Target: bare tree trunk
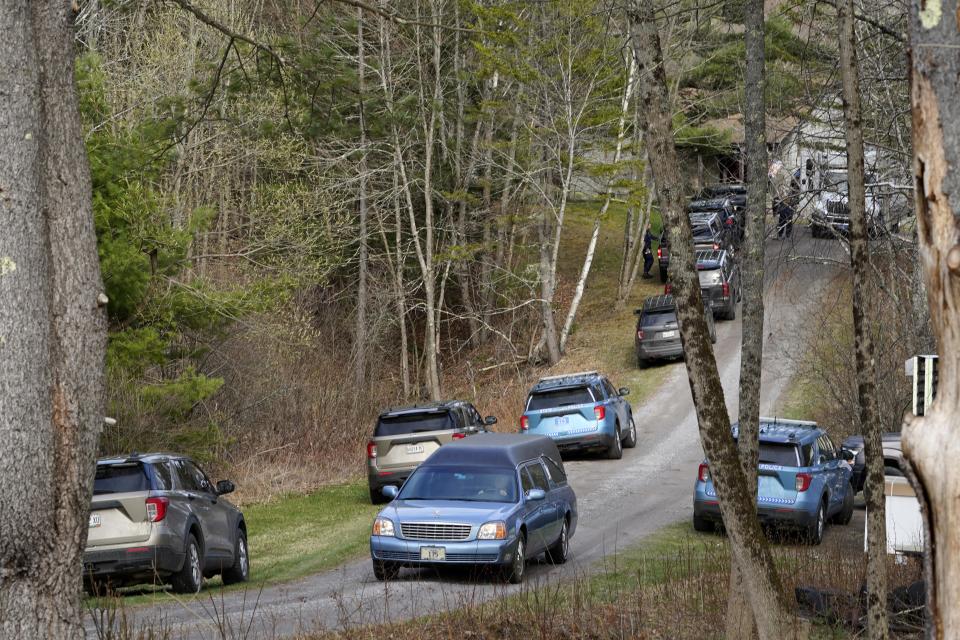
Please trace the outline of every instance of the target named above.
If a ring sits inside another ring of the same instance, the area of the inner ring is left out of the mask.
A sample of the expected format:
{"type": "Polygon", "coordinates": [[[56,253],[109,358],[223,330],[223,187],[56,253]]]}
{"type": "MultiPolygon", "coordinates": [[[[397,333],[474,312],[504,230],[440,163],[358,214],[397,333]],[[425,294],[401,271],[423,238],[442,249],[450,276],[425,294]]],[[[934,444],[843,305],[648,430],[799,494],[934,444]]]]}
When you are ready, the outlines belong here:
{"type": "Polygon", "coordinates": [[[669,268],[685,354],[688,378],[697,413],[701,439],[718,495],[721,514],[753,608],[759,634],[763,640],[783,637],[794,630],[805,631],[791,616],[769,548],[758,521],[754,503],[730,428],[730,421],[706,323],[692,248],[692,231],[683,203],[678,162],[672,131],[672,118],[660,43],[652,0],[633,0],[628,9],[632,47],[637,60],[639,109],[648,153],[658,159],[652,166],[669,235],[672,254],[669,268]]]}
{"type": "Polygon", "coordinates": [[[2,155],[0,159],[0,184],[4,192],[0,223],[0,329],[5,366],[0,369],[0,445],[5,462],[0,467],[0,638],[84,638],[80,600],[82,553],[86,543],[95,454],[103,417],[103,364],[106,322],[98,297],[102,291],[93,222],[89,170],[83,142],[74,83],[73,13],[68,2],[30,3],[20,0],[0,4],[0,26],[4,34],[0,50],[10,80],[0,96],[2,155]]]}
{"type": "MultiPolygon", "coordinates": [[[[363,9],[357,9],[358,81],[358,110],[360,122],[360,148],[358,205],[359,225],[359,268],[354,340],[354,382],[358,390],[364,387],[366,371],[367,330],[366,308],[367,304],[368,251],[367,210],[367,142],[365,112],[364,108],[365,72],[363,18],[363,9]]],[[[361,397],[356,393],[357,400],[361,397]]]]}
{"type": "Polygon", "coordinates": [[[550,222],[551,212],[545,206],[538,225],[539,235],[540,263],[539,267],[541,282],[541,298],[540,302],[543,331],[543,337],[547,351],[548,362],[551,366],[560,362],[561,356],[553,307],[553,301],[555,290],[555,272],[551,267],[551,249],[553,236],[550,222]]]}
{"type": "MultiPolygon", "coordinates": [[[[565,350],[567,340],[573,327],[586,284],[592,265],[602,223],[609,209],[613,196],[613,185],[616,173],[607,180],[605,199],[595,218],[593,229],[572,301],[560,336],[559,345],[561,353],[565,350]]],[[[623,147],[627,114],[632,96],[634,83],[635,62],[632,55],[628,55],[626,65],[626,80],[618,125],[617,139],[613,161],[614,166],[619,163],[623,147]]]]}
{"type": "MultiPolygon", "coordinates": [[[[649,162],[644,150],[644,167],[642,175],[634,165],[633,181],[644,179],[647,190],[646,204],[641,214],[639,206],[631,207],[638,210],[633,216],[629,216],[625,224],[625,233],[623,255],[621,261],[621,271],[618,281],[618,294],[616,308],[623,309],[632,291],[643,260],[643,238],[649,224],[655,192],[655,186],[649,170],[649,162]]],[[[639,103],[634,104],[634,136],[632,144],[632,155],[635,160],[641,157],[641,149],[642,139],[638,113],[639,103]]]]}
{"type": "Polygon", "coordinates": [[[960,451],[957,419],[960,414],[960,245],[960,221],[957,216],[960,175],[955,169],[960,165],[960,84],[956,83],[960,66],[960,26],[956,22],[955,4],[914,0],[910,4],[911,93],[917,233],[932,328],[937,342],[939,382],[935,401],[922,417],[907,417],[904,427],[903,446],[911,465],[911,474],[925,519],[925,567],[928,608],[928,637],[940,639],[960,637],[960,538],[956,535],[960,524],[960,467],[956,464],[960,451]]]}
{"type": "MultiPolygon", "coordinates": [[[[765,101],[764,0],[747,0],[744,7],[745,29],[745,102],[744,109],[748,191],[744,242],[741,253],[743,288],[741,366],[739,384],[739,426],[738,449],[751,501],[755,505],[759,456],[759,424],[764,315],[763,280],[767,171],[767,157],[765,123],[765,101]]],[[[752,637],[755,632],[755,624],[742,586],[743,576],[735,557],[731,567],[726,626],[727,638],[752,637]]]]}
{"type": "Polygon", "coordinates": [[[874,348],[868,319],[869,273],[869,252],[865,203],[864,142],[854,22],[854,0],[838,2],[840,17],[840,68],[842,80],[847,159],[848,203],[850,214],[850,255],[853,274],[853,290],[852,294],[856,373],[859,401],[860,424],[864,434],[864,447],[867,470],[864,492],[867,504],[868,556],[867,579],[867,635],[873,639],[886,639],[888,634],[886,607],[886,556],[884,471],[882,441],[883,426],[879,415],[876,389],[874,348]]]}

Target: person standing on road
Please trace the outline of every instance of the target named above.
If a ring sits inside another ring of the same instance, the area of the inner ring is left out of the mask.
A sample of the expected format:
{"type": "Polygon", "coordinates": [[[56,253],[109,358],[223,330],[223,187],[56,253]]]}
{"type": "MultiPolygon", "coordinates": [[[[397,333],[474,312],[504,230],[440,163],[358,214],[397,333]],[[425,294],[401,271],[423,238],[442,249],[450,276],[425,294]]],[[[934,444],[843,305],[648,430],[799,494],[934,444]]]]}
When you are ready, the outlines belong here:
{"type": "Polygon", "coordinates": [[[648,224],[645,231],[644,242],[642,249],[644,264],[644,268],[642,276],[643,279],[651,279],[653,276],[649,273],[654,261],[652,249],[653,235],[651,234],[649,224],[648,224]]]}
{"type": "Polygon", "coordinates": [[[777,219],[777,239],[789,238],[792,232],[793,210],[790,204],[790,187],[787,174],[783,169],[783,163],[776,160],[771,166],[768,174],[770,182],[773,212],[777,219]]]}

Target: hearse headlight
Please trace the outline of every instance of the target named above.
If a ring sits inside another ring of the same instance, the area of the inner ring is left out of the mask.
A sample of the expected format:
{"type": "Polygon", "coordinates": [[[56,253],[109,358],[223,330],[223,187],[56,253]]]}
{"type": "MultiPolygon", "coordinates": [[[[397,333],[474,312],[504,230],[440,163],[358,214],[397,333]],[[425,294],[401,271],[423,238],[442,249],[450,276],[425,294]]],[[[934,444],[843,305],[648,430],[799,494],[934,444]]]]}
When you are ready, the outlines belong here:
{"type": "Polygon", "coordinates": [[[496,521],[483,524],[479,529],[477,536],[477,540],[501,540],[506,538],[507,534],[507,527],[505,522],[501,521],[496,521]]]}
{"type": "Polygon", "coordinates": [[[395,537],[394,523],[390,519],[378,517],[374,521],[372,534],[376,536],[395,537]]]}

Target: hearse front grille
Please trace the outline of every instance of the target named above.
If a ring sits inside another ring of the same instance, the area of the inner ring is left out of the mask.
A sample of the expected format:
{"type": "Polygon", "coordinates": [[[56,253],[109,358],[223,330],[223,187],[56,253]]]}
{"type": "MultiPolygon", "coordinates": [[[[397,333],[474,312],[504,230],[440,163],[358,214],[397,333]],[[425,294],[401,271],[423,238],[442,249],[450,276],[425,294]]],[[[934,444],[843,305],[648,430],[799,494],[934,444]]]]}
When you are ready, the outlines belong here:
{"type": "Polygon", "coordinates": [[[404,538],[414,540],[448,540],[453,541],[466,540],[470,535],[472,526],[468,524],[421,522],[401,523],[401,530],[404,538]]]}

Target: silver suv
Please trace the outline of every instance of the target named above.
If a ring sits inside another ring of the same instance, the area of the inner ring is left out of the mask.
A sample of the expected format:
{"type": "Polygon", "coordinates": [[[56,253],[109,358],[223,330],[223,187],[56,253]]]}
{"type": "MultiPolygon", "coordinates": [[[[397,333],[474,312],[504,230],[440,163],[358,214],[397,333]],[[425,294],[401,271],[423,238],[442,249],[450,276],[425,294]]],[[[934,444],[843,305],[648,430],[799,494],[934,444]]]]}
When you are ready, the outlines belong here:
{"type": "Polygon", "coordinates": [[[491,415],[483,419],[473,405],[468,402],[454,400],[450,401],[390,409],[379,416],[373,437],[367,444],[368,481],[371,503],[376,504],[387,500],[380,490],[387,485],[400,486],[412,472],[436,450],[443,445],[476,433],[487,432],[487,427],[496,423],[497,419],[491,415]]]}
{"type": "Polygon", "coordinates": [[[90,593],[99,593],[105,587],[115,588],[138,583],[172,584],[174,591],[193,594],[200,590],[204,578],[220,574],[225,584],[247,581],[249,574],[249,558],[246,525],[241,511],[221,496],[234,491],[234,484],[227,479],[212,485],[205,473],[190,458],[166,454],[133,454],[129,457],[100,459],[97,464],[84,564],[85,586],[90,593]]]}

